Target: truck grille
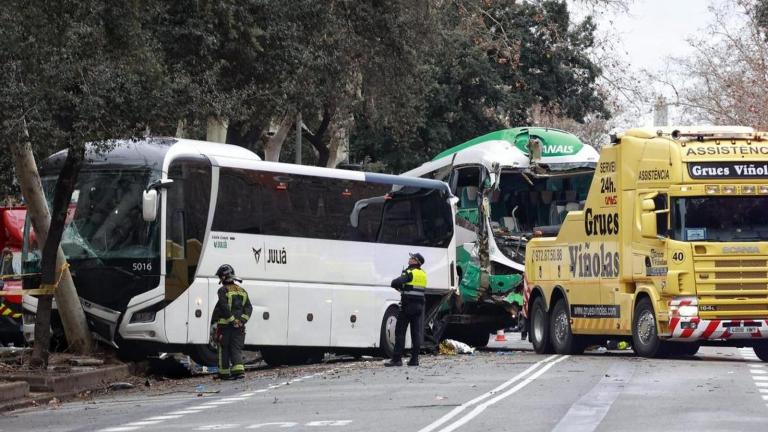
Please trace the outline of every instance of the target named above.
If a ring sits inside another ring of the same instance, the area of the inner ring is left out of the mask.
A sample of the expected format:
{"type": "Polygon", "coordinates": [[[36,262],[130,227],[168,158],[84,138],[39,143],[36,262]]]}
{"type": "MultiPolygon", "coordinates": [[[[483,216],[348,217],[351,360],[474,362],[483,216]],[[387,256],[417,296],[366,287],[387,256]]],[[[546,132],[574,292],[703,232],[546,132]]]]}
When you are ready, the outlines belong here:
{"type": "Polygon", "coordinates": [[[721,257],[697,256],[694,263],[697,292],[699,300],[700,317],[706,319],[727,319],[758,318],[768,315],[768,260],[739,257],[721,257]]]}

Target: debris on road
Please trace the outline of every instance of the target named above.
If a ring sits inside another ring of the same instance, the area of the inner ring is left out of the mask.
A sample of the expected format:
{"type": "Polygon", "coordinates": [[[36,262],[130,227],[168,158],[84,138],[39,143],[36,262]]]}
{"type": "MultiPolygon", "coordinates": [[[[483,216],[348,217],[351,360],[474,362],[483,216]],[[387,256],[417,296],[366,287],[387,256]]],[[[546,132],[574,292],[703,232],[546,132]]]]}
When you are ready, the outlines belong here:
{"type": "Polygon", "coordinates": [[[109,389],[112,390],[120,390],[133,389],[134,385],[130,383],[126,382],[116,382],[109,385],[109,389]]]}
{"type": "Polygon", "coordinates": [[[440,343],[439,348],[440,354],[445,355],[468,354],[474,353],[475,349],[464,343],[450,339],[446,339],[440,343]]]}

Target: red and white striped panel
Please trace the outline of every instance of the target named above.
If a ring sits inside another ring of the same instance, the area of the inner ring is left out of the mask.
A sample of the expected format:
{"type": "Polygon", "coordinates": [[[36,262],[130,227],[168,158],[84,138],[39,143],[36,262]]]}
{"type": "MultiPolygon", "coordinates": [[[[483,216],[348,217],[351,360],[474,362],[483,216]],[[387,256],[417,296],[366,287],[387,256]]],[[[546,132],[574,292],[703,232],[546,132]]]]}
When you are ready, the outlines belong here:
{"type": "Polygon", "coordinates": [[[669,328],[671,335],[671,339],[682,340],[746,339],[768,338],[768,320],[703,320],[697,317],[671,317],[669,323],[669,328]],[[755,331],[750,333],[733,333],[729,331],[733,326],[740,327],[754,327],[755,331]],[[683,322],[696,323],[696,329],[682,327],[683,322]]]}
{"type": "Polygon", "coordinates": [[[523,277],[523,281],[524,285],[523,294],[524,306],[522,310],[523,316],[527,319],[528,317],[527,312],[529,304],[528,303],[531,291],[526,274],[524,272],[523,277]]]}

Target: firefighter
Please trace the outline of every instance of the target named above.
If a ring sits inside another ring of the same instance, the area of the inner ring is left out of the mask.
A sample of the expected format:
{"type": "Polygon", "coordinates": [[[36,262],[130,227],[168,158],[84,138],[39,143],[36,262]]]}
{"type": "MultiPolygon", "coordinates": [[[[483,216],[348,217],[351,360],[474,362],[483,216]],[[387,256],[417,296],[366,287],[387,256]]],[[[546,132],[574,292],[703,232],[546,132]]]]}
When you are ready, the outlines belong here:
{"type": "Polygon", "coordinates": [[[409,366],[419,366],[418,360],[423,334],[425,302],[425,290],[427,283],[427,275],[421,268],[425,261],[423,256],[418,253],[409,254],[408,267],[402,272],[401,276],[393,280],[391,286],[401,292],[401,303],[395,330],[395,344],[392,359],[384,364],[387,366],[402,366],[402,357],[404,349],[406,328],[410,325],[411,343],[411,357],[408,363],[409,366]]]}
{"type": "Polygon", "coordinates": [[[242,280],[236,278],[234,269],[229,264],[224,264],[215,272],[223,286],[218,290],[218,300],[214,309],[211,321],[215,326],[215,335],[218,346],[219,378],[225,380],[244,378],[243,351],[245,336],[245,325],[249,319],[252,312],[252,307],[246,291],[235,282],[242,283],[242,280]]]}

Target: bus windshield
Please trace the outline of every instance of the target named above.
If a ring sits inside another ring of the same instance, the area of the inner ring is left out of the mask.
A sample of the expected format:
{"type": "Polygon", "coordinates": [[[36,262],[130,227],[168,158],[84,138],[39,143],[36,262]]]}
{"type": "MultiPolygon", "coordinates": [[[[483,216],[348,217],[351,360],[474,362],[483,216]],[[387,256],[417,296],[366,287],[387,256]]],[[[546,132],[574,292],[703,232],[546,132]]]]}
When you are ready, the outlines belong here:
{"type": "Polygon", "coordinates": [[[672,211],[674,238],[686,241],[759,241],[768,239],[768,220],[765,216],[768,212],[768,196],[708,196],[704,197],[686,197],[673,199],[672,211]]]}
{"type": "MultiPolygon", "coordinates": [[[[150,181],[150,170],[132,170],[112,170],[84,171],[80,173],[68,210],[66,227],[62,237],[61,246],[68,259],[155,258],[159,256],[159,244],[156,240],[157,233],[154,223],[144,222],[142,215],[142,189],[150,181]]],[[[57,177],[44,177],[43,182],[44,190],[50,206],[57,177]]]]}

